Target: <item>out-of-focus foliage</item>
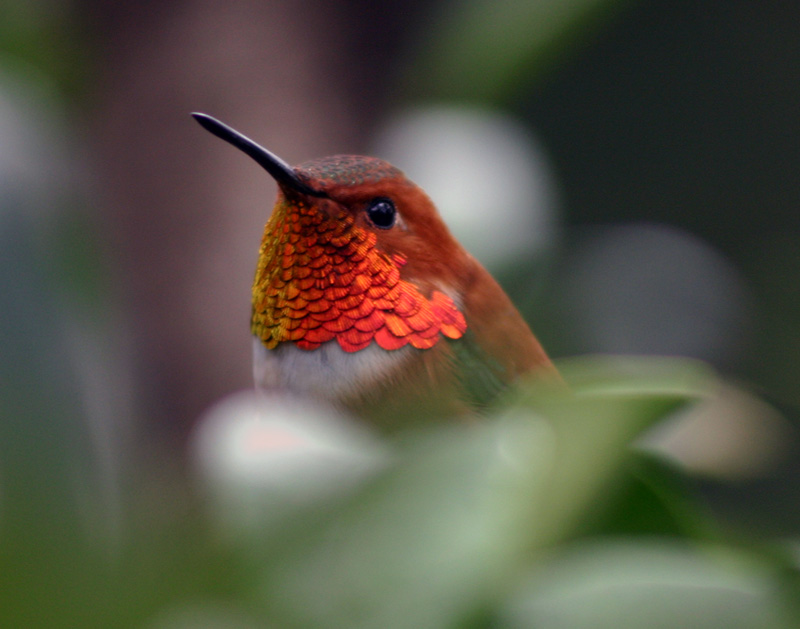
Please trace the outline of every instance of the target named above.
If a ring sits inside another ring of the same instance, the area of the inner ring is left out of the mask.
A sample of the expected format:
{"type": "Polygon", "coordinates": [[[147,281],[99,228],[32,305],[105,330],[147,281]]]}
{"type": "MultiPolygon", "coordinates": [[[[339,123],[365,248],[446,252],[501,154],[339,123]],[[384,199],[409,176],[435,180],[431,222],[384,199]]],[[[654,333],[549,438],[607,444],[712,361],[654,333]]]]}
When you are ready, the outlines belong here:
{"type": "Polygon", "coordinates": [[[80,44],[79,20],[75,14],[73,3],[44,0],[33,0],[29,2],[20,2],[5,0],[0,8],[2,15],[0,22],[0,53],[4,65],[8,63],[21,63],[26,65],[29,72],[42,74],[68,92],[79,90],[86,76],[88,59],[86,46],[80,44]]]}
{"type": "MultiPolygon", "coordinates": [[[[31,531],[6,531],[2,541],[4,621],[12,626],[202,626],[449,627],[589,627],[650,626],[649,619],[658,618],[661,626],[709,626],[792,627],[800,620],[791,606],[798,596],[797,561],[788,543],[755,544],[724,533],[690,494],[688,479],[663,461],[632,448],[631,442],[668,416],[714,395],[717,378],[699,362],[666,359],[582,360],[561,366],[571,389],[554,389],[535,382],[519,389],[480,426],[442,425],[384,440],[391,454],[345,489],[310,502],[270,488],[268,467],[263,467],[264,526],[249,525],[233,538],[220,527],[213,502],[176,509],[163,501],[186,501],[185,488],[152,486],[142,477],[124,495],[123,517],[117,539],[102,545],[92,532],[99,514],[87,513],[84,527],[64,529],[59,510],[31,531]],[[25,539],[58,540],[38,547],[19,543],[25,539]]],[[[303,449],[308,471],[334,464],[328,454],[303,449]]],[[[266,419],[276,410],[269,403],[261,409],[266,419]]],[[[239,468],[232,481],[248,482],[239,468]]],[[[285,460],[285,439],[276,460],[285,460]]],[[[308,477],[293,463],[299,477],[308,477]]],[[[17,506],[6,500],[4,510],[17,506]]]]}
{"type": "Polygon", "coordinates": [[[415,95],[424,98],[463,100],[479,103],[501,103],[512,97],[521,84],[542,79],[541,75],[563,61],[572,48],[586,43],[596,29],[625,2],[618,0],[567,0],[560,2],[545,0],[515,1],[469,0],[461,3],[443,2],[439,8],[426,33],[423,45],[408,72],[407,80],[413,86],[415,95]]]}

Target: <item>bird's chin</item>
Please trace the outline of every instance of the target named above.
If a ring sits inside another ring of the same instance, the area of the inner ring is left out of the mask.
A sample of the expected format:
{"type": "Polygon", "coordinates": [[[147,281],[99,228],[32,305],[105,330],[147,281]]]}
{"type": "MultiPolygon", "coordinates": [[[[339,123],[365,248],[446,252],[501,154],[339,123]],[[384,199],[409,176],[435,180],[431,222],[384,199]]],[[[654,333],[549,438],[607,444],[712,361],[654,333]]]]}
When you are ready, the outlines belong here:
{"type": "Polygon", "coordinates": [[[331,403],[338,403],[348,398],[359,396],[367,388],[393,376],[412,356],[413,348],[407,346],[398,350],[386,351],[374,343],[359,351],[351,353],[345,352],[336,341],[330,341],[313,350],[304,350],[289,342],[281,343],[274,350],[267,349],[259,338],[253,338],[253,359],[255,386],[269,390],[277,390],[304,397],[309,397],[331,403]]]}

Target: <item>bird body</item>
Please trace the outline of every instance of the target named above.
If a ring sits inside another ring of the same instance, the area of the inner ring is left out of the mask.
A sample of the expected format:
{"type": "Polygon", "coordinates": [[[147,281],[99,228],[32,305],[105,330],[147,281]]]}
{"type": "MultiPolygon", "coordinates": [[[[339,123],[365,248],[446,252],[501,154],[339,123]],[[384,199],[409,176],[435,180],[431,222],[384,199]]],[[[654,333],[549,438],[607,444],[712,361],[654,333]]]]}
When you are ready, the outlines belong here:
{"type": "Polygon", "coordinates": [[[293,168],[258,145],[209,116],[193,114],[205,128],[251,155],[275,178],[279,186],[277,201],[263,233],[252,291],[251,330],[254,336],[254,373],[257,385],[319,399],[373,420],[391,424],[440,416],[464,415],[482,407],[522,374],[537,371],[557,377],[554,367],[514,305],[489,273],[455,240],[427,195],[398,169],[377,158],[343,155],[309,161],[293,168]]]}

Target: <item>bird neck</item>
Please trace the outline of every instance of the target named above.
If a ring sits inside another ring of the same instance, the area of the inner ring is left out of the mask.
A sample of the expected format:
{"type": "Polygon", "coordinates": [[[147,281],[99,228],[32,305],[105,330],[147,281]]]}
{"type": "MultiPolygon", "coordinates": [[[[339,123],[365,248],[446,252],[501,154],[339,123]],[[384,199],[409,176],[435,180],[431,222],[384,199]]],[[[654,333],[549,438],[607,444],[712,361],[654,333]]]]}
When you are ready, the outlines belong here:
{"type": "Polygon", "coordinates": [[[281,197],[265,228],[253,288],[252,332],[269,349],[274,349],[280,344],[290,342],[304,350],[313,350],[334,339],[345,352],[358,352],[374,342],[384,350],[397,350],[408,345],[420,349],[428,349],[434,346],[442,335],[457,339],[466,331],[466,321],[451,297],[435,290],[427,296],[422,294],[415,284],[400,277],[407,258],[398,253],[390,255],[378,248],[376,234],[357,225],[350,214],[341,212],[333,216],[303,201],[281,197]]]}

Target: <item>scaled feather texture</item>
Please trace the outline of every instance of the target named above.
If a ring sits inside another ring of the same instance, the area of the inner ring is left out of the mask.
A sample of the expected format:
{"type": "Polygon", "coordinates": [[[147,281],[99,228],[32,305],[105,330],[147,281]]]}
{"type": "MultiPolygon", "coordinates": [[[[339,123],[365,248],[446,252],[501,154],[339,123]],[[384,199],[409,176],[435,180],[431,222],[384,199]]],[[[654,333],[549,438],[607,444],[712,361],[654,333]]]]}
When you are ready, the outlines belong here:
{"type": "Polygon", "coordinates": [[[419,350],[434,347],[441,335],[453,339],[461,338],[467,327],[465,319],[451,298],[436,290],[427,299],[415,285],[401,278],[400,270],[407,260],[400,254],[388,255],[377,248],[375,234],[356,225],[352,215],[344,212],[335,217],[328,217],[305,202],[283,200],[275,208],[265,229],[253,289],[252,332],[271,350],[282,342],[293,342],[301,349],[312,350],[334,338],[345,352],[357,352],[374,342],[386,350],[396,350],[409,344],[419,350]]]}

